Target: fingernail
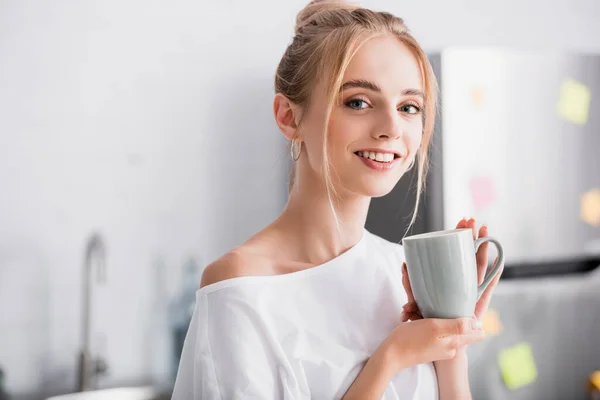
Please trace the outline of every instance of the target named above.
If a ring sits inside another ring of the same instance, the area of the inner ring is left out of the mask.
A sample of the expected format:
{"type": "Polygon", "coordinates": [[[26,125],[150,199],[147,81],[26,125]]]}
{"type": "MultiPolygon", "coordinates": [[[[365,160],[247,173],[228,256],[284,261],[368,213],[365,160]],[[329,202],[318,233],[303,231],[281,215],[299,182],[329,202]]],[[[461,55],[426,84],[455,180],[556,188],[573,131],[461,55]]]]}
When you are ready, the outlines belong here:
{"type": "Polygon", "coordinates": [[[481,330],[483,327],[483,322],[476,318],[472,318],[471,323],[472,321],[472,329],[475,330],[481,330]]]}

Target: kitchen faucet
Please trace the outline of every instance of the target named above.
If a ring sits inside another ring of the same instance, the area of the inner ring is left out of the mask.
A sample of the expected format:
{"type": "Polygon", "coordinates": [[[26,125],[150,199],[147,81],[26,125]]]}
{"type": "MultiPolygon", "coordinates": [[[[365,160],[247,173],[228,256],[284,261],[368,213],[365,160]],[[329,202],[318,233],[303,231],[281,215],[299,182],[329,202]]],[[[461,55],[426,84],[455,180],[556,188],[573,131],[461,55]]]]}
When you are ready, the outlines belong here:
{"type": "Polygon", "coordinates": [[[92,269],[95,268],[97,272],[97,283],[101,284],[106,282],[106,267],[105,263],[106,253],[106,247],[104,241],[99,233],[93,233],[88,239],[85,250],[83,270],[82,303],[82,345],[79,356],[78,365],[78,376],[77,391],[86,391],[92,389],[92,377],[106,371],[106,363],[101,359],[93,360],[90,353],[90,336],[91,314],[92,269]]]}

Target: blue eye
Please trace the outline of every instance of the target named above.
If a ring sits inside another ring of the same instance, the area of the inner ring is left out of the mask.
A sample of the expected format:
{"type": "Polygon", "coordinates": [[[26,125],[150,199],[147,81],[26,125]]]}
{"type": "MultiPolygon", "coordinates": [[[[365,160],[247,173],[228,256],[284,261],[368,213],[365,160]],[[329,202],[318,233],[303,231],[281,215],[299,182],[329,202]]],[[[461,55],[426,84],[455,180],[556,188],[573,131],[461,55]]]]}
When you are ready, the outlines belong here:
{"type": "Polygon", "coordinates": [[[351,99],[346,102],[345,105],[350,108],[358,110],[366,108],[370,107],[369,106],[367,102],[361,99],[355,98],[356,99],[351,99]]]}
{"type": "Polygon", "coordinates": [[[421,111],[419,107],[413,104],[406,104],[402,106],[401,106],[399,110],[408,114],[417,114],[421,111]]]}

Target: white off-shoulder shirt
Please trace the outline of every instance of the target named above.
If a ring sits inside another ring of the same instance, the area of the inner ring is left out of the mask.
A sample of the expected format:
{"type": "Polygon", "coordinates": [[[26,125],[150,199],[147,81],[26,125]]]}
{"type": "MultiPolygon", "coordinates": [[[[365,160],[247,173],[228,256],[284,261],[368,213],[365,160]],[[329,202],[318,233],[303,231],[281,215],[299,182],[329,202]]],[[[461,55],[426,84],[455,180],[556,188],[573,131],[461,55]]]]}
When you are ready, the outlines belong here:
{"type": "MultiPolygon", "coordinates": [[[[377,347],[401,321],[402,305],[408,301],[400,279],[404,256],[402,247],[372,234],[365,229],[358,243],[337,257],[323,264],[301,271],[276,276],[249,276],[230,279],[205,286],[197,291],[195,310],[185,339],[172,400],[295,399],[341,399],[377,347]]],[[[434,366],[429,363],[414,366],[397,373],[390,382],[382,398],[386,400],[421,400],[438,399],[438,387],[434,366]]]]}

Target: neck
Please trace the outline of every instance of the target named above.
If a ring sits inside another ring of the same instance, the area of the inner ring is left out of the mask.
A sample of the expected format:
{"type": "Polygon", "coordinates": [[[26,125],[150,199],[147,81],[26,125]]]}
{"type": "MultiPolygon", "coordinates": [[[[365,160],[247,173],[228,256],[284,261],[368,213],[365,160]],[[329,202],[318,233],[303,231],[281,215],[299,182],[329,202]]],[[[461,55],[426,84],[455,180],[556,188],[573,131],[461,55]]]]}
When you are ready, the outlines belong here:
{"type": "Polygon", "coordinates": [[[297,173],[297,177],[289,197],[288,203],[279,217],[273,224],[275,228],[281,236],[286,238],[286,242],[291,244],[291,248],[287,249],[287,245],[284,245],[289,256],[298,261],[319,265],[341,254],[357,243],[363,235],[368,209],[370,202],[370,197],[347,193],[342,193],[332,198],[339,224],[339,233],[336,222],[324,185],[314,176],[311,180],[309,174],[297,173]]]}

